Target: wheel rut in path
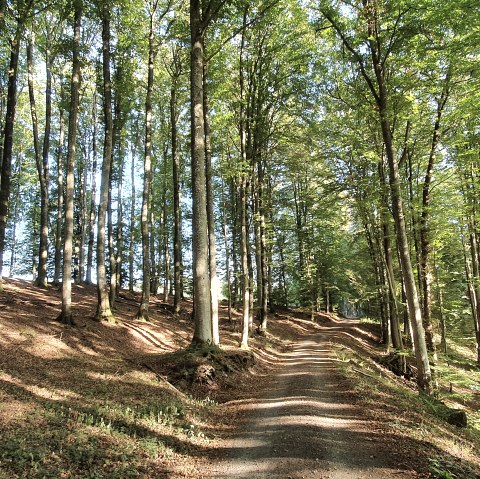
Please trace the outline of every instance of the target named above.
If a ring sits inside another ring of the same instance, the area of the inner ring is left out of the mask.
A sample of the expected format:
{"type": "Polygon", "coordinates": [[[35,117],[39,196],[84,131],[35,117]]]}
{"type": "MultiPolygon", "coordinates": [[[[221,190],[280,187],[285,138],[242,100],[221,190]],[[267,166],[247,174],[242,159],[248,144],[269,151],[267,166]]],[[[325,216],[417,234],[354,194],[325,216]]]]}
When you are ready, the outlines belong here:
{"type": "Polygon", "coordinates": [[[384,479],[420,477],[405,464],[397,465],[395,454],[391,449],[396,440],[390,436],[388,442],[378,426],[370,420],[361,405],[354,403],[348,388],[337,369],[329,341],[329,335],[338,333],[349,326],[339,324],[323,333],[311,335],[300,342],[288,353],[283,355],[277,374],[269,381],[260,398],[250,400],[242,424],[220,453],[220,460],[213,465],[209,476],[218,479],[264,479],[268,478],[297,479],[364,479],[368,478],[384,479]]]}

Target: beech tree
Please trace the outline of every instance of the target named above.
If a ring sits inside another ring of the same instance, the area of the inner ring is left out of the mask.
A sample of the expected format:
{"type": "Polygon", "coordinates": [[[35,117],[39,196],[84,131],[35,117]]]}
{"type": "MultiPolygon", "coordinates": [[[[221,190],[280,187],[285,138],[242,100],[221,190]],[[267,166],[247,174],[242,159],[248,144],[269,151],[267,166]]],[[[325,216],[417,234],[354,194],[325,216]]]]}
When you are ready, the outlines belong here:
{"type": "Polygon", "coordinates": [[[105,320],[110,322],[114,321],[114,317],[110,307],[109,289],[106,278],[105,236],[106,216],[108,205],[110,176],[113,150],[113,128],[112,105],[112,85],[110,69],[110,7],[105,1],[101,7],[102,29],[102,56],[103,90],[104,134],[103,156],[100,191],[100,199],[98,208],[97,227],[97,292],[98,298],[97,311],[95,317],[98,321],[105,320]]]}
{"type": "Polygon", "coordinates": [[[65,218],[63,232],[63,257],[62,280],[62,311],[60,315],[60,320],[66,324],[74,324],[71,303],[72,265],[73,241],[74,191],[74,173],[78,119],[79,99],[79,94],[81,78],[81,60],[80,55],[81,43],[81,28],[83,5],[82,0],[78,0],[73,3],[74,12],[74,33],[72,70],[70,94],[69,123],[68,121],[68,144],[66,166],[65,218]]]}

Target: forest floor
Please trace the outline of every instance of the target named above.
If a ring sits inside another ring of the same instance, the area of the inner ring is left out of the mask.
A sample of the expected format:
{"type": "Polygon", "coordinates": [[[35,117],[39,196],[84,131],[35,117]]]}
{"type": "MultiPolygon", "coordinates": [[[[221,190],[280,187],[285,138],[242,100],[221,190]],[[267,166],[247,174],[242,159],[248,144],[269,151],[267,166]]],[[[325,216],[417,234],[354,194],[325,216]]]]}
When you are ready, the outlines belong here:
{"type": "Polygon", "coordinates": [[[314,323],[300,311],[280,311],[271,317],[268,336],[254,336],[249,351],[238,349],[240,314],[229,322],[222,307],[221,332],[222,348],[218,350],[188,351],[193,328],[188,301],[182,317],[173,317],[171,306],[158,296],[151,300],[151,322],[134,321],[139,295],[122,291],[115,310],[117,325],[93,322],[97,294],[94,286],[73,286],[76,327],[68,327],[54,321],[60,311],[61,295],[55,288],[39,289],[22,280],[7,280],[0,288],[0,479],[27,478],[115,479],[131,478],[274,478],[363,479],[420,478],[467,479],[480,478],[479,434],[480,372],[466,352],[458,348],[450,353],[448,368],[439,361],[440,393],[449,406],[466,410],[470,426],[460,429],[446,423],[435,414],[435,404],[419,396],[413,382],[397,377],[377,363],[383,355],[376,326],[319,314],[314,323]]]}

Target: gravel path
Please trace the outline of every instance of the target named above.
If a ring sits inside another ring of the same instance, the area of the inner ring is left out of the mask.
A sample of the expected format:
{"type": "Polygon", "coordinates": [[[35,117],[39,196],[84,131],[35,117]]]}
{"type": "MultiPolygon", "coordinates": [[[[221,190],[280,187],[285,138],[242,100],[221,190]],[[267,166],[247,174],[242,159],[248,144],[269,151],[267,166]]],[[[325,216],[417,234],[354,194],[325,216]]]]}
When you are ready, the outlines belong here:
{"type": "Polygon", "coordinates": [[[256,479],[274,478],[291,479],[367,479],[413,478],[418,476],[404,464],[397,468],[395,454],[391,452],[392,442],[391,437],[387,442],[379,427],[367,419],[361,406],[354,403],[346,385],[337,371],[329,344],[328,336],[348,327],[348,323],[340,323],[326,332],[308,337],[294,347],[292,351],[284,355],[275,378],[268,383],[259,399],[248,404],[248,410],[238,431],[226,444],[220,455],[223,459],[214,465],[210,476],[219,479],[241,478],[256,479]]]}

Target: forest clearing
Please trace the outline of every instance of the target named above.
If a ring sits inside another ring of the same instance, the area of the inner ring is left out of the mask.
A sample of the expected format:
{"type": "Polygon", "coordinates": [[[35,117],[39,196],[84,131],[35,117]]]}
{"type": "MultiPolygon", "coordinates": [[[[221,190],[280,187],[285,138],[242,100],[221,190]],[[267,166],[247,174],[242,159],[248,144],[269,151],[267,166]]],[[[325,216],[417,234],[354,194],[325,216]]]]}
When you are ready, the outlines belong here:
{"type": "Polygon", "coordinates": [[[278,311],[266,336],[255,336],[250,351],[239,349],[240,335],[221,309],[222,349],[185,352],[194,330],[191,317],[175,318],[161,296],[152,297],[150,322],[132,321],[138,296],[123,291],[116,307],[117,325],[92,321],[95,311],[95,287],[75,286],[72,292],[77,313],[75,327],[66,327],[54,320],[61,305],[60,293],[55,288],[39,289],[24,281],[7,279],[0,294],[0,475],[1,479],[26,478],[200,478],[204,477],[229,478],[446,478],[471,479],[480,477],[479,391],[468,386],[480,383],[480,374],[471,369],[474,360],[453,349],[449,360],[456,370],[446,377],[439,375],[441,399],[468,412],[468,428],[452,426],[435,414],[434,404],[419,398],[414,381],[402,380],[380,365],[379,326],[321,314],[313,321],[302,311],[278,311]]]}

